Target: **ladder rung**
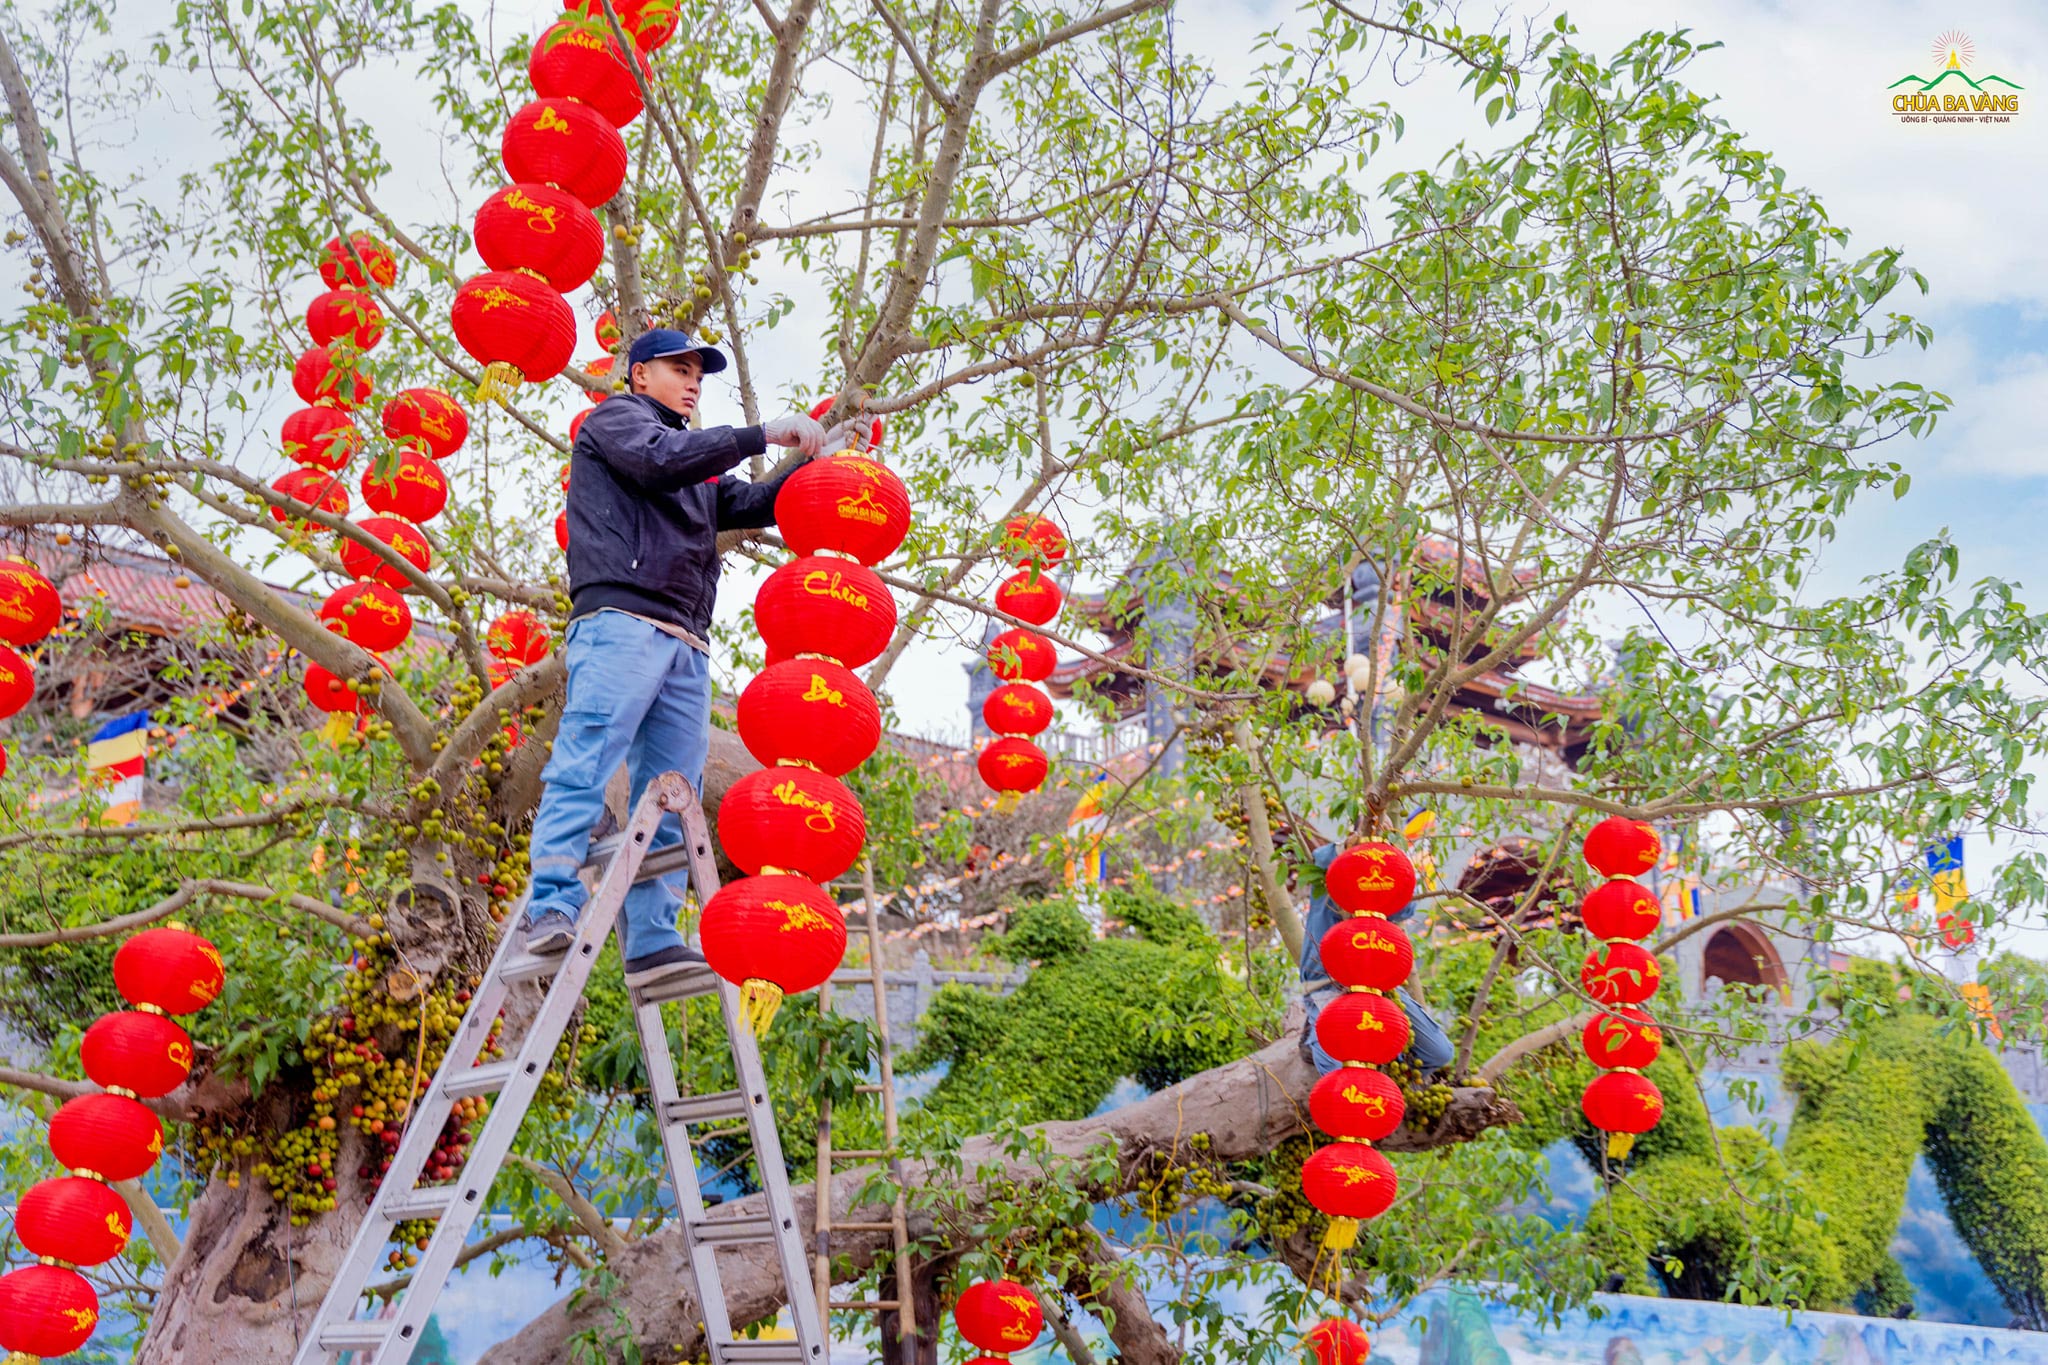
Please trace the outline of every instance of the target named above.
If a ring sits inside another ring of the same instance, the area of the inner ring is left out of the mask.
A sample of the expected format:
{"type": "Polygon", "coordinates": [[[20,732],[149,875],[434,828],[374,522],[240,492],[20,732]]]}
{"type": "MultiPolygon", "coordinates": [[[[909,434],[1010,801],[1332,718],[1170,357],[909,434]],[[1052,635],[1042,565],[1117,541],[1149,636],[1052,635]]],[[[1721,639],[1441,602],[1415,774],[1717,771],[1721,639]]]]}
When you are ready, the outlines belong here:
{"type": "Polygon", "coordinates": [[[494,1094],[503,1089],[515,1070],[515,1064],[509,1060],[474,1066],[470,1069],[448,1079],[443,1086],[443,1093],[450,1099],[457,1100],[494,1094]]]}
{"type": "Polygon", "coordinates": [[[834,1149],[830,1155],[836,1160],[877,1160],[885,1158],[890,1154],[887,1149],[834,1149]]]}
{"type": "Polygon", "coordinates": [[[633,992],[634,1004],[658,1004],[693,998],[713,992],[718,988],[721,979],[708,967],[701,967],[669,977],[633,992]]]}
{"type": "Polygon", "coordinates": [[[740,1340],[724,1343],[715,1353],[724,1360],[734,1362],[762,1362],[766,1365],[777,1362],[781,1365],[802,1365],[807,1359],[800,1344],[793,1341],[740,1340]]]}
{"type": "Polygon", "coordinates": [[[883,1092],[885,1087],[876,1083],[861,1083],[854,1087],[856,1093],[869,1094],[878,1094],[883,1092]]]}
{"type": "Polygon", "coordinates": [[[833,985],[872,985],[872,978],[868,972],[860,970],[842,970],[834,973],[830,979],[833,985]]]}
{"type": "Polygon", "coordinates": [[[827,1306],[830,1311],[856,1312],[861,1311],[898,1311],[901,1305],[899,1300],[859,1300],[861,1301],[830,1302],[827,1306]]]}
{"type": "Polygon", "coordinates": [[[513,953],[499,969],[499,977],[510,984],[558,974],[567,961],[567,953],[540,955],[523,952],[513,953]]]}
{"type": "Polygon", "coordinates": [[[773,1241],[775,1236],[775,1222],[769,1215],[753,1215],[736,1218],[714,1220],[710,1219],[698,1220],[690,1225],[695,1242],[701,1245],[722,1245],[773,1241]]]}
{"type": "Polygon", "coordinates": [[[747,1111],[746,1097],[740,1089],[685,1097],[667,1103],[661,1108],[664,1122],[691,1124],[744,1116],[747,1111]]]}
{"type": "Polygon", "coordinates": [[[381,1347],[387,1340],[394,1322],[387,1320],[355,1320],[331,1325],[322,1329],[319,1335],[319,1345],[326,1350],[345,1350],[381,1347]]]}
{"type": "Polygon", "coordinates": [[[828,1230],[834,1232],[893,1232],[896,1225],[892,1222],[862,1222],[834,1221],[828,1230]]]}
{"type": "Polygon", "coordinates": [[[453,1203],[459,1187],[451,1185],[416,1189],[382,1202],[380,1211],[393,1222],[419,1218],[439,1218],[453,1203]]]}

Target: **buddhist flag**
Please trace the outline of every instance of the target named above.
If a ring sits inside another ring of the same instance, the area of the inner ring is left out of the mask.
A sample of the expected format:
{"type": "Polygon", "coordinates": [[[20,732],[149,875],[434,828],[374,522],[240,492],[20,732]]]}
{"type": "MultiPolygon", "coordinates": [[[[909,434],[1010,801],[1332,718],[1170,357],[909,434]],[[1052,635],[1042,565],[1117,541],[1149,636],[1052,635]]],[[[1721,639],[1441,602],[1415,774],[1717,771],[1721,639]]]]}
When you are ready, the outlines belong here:
{"type": "Polygon", "coordinates": [[[1936,905],[1937,920],[1945,945],[1959,951],[1974,942],[1974,925],[1959,913],[1968,899],[1963,860],[1963,842],[1961,836],[1955,836],[1928,849],[1925,855],[1930,885],[1936,905]]]}
{"type": "Polygon", "coordinates": [[[1092,886],[1101,883],[1103,868],[1103,838],[1108,821],[1102,805],[1112,786],[1108,772],[1099,772],[1091,784],[1085,789],[1067,819],[1068,853],[1064,870],[1066,885],[1092,886]]]}
{"type": "Polygon", "coordinates": [[[149,713],[144,711],[107,722],[96,731],[88,744],[87,759],[90,780],[105,787],[105,808],[102,819],[106,823],[126,825],[135,819],[141,807],[149,713]]]}

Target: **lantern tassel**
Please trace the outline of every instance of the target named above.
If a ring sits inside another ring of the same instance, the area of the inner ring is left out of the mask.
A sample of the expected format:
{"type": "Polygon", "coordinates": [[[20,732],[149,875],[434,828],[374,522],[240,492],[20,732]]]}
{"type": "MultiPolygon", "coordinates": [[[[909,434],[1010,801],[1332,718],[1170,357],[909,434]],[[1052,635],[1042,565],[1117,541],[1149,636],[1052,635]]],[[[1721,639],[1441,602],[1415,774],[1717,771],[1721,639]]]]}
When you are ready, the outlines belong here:
{"type": "Polygon", "coordinates": [[[1615,1160],[1625,1159],[1631,1152],[1636,1135],[1632,1133],[1616,1132],[1609,1135],[1606,1146],[1606,1153],[1609,1158],[1615,1160]]]}
{"type": "Polygon", "coordinates": [[[517,366],[508,361],[492,361],[484,367],[474,395],[478,402],[490,402],[508,399],[519,386],[523,377],[517,366]]]}
{"type": "Polygon", "coordinates": [[[1355,1245],[1360,1224],[1355,1218],[1332,1217],[1321,1243],[1324,1248],[1339,1253],[1355,1245]]]}
{"type": "Polygon", "coordinates": [[[337,747],[351,731],[352,717],[346,712],[336,712],[330,714],[318,733],[321,742],[330,747],[337,747]]]}
{"type": "Polygon", "coordinates": [[[1012,790],[1007,790],[1000,793],[996,801],[994,808],[995,813],[1006,814],[1013,812],[1021,804],[1023,793],[1012,790]]]}
{"type": "Polygon", "coordinates": [[[41,1357],[34,1356],[25,1352],[15,1351],[8,1354],[0,1365],[40,1365],[41,1357]]]}
{"type": "Polygon", "coordinates": [[[784,993],[781,987],[763,978],[749,978],[742,984],[741,995],[744,1015],[757,1038],[765,1038],[784,998],[784,993]]]}

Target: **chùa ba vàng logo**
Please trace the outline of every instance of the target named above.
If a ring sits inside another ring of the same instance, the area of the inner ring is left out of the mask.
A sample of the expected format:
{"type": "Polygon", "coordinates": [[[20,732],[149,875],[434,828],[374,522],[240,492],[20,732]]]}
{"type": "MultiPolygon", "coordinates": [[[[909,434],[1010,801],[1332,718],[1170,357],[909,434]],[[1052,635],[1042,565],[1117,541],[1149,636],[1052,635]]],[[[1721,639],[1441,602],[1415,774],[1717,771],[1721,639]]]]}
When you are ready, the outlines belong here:
{"type": "Polygon", "coordinates": [[[1982,72],[1973,76],[1969,69],[1976,65],[1976,46],[1967,34],[1953,29],[1937,37],[1931,51],[1936,67],[1933,75],[1906,74],[1889,85],[1892,112],[1899,121],[1907,123],[2010,123],[2021,111],[2021,85],[2003,76],[1982,72]]]}

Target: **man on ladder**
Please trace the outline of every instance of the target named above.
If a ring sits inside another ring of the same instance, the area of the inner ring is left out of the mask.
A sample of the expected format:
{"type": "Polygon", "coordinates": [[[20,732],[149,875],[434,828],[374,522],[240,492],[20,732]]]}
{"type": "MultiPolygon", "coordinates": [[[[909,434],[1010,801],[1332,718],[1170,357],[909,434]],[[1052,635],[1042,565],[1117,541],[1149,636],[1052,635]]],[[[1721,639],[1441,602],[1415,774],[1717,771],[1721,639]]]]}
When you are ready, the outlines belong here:
{"type": "MultiPolygon", "coordinates": [[[[826,437],[818,422],[800,414],[754,426],[690,430],[704,376],[727,368],[723,353],[682,331],[655,328],[637,338],[627,354],[630,391],[605,400],[584,422],[572,450],[567,511],[571,617],[566,634],[567,694],[531,836],[532,887],[524,925],[526,950],[543,956],[563,952],[571,945],[587,894],[578,876],[603,807],[606,782],[622,761],[629,763],[635,805],[655,774],[675,770],[698,790],[708,750],[711,684],[707,643],[720,567],[716,541],[719,531],[770,526],[782,478],[750,484],[727,473],[773,444],[817,456],[826,437]]],[[[680,871],[633,886],[622,911],[625,982],[642,988],[705,962],[675,928],[687,874],[680,871]]],[[[652,848],[672,846],[682,837],[673,813],[663,819],[652,848]]]]}

